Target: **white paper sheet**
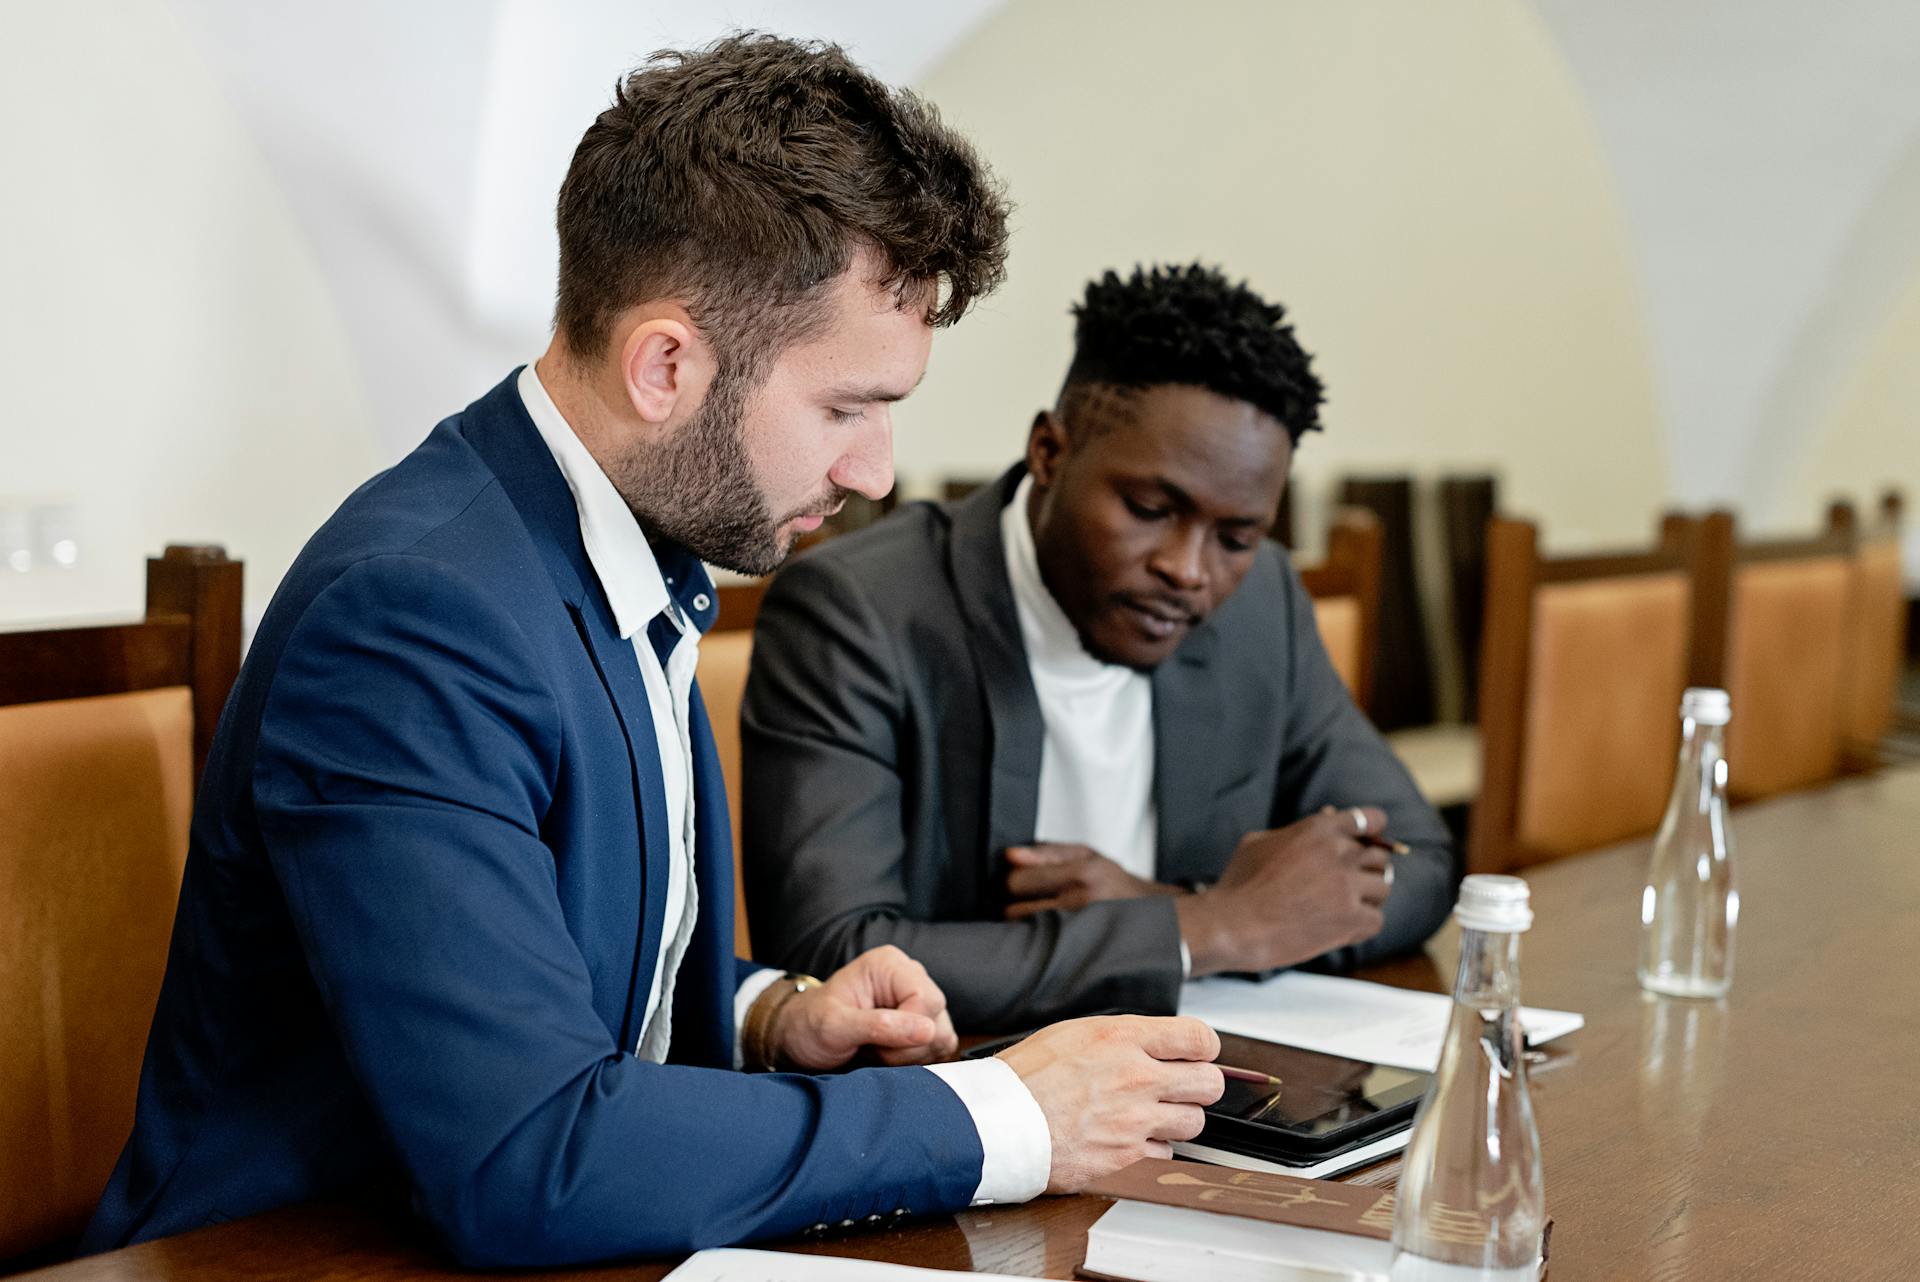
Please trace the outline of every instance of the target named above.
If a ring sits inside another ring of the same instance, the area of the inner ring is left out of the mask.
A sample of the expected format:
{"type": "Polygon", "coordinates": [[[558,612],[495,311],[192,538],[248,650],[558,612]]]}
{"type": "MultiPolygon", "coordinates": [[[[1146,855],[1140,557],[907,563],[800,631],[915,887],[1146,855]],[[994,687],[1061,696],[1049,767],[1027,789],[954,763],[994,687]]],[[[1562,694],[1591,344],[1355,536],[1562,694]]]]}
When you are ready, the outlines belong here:
{"type": "Polygon", "coordinates": [[[771,1251],[729,1248],[698,1251],[666,1277],[665,1282],[933,1282],[937,1279],[967,1278],[1017,1282],[1013,1275],[967,1273],[921,1268],[882,1262],[771,1251]]]}
{"type": "MultiPolygon", "coordinates": [[[[1200,1018],[1221,1031],[1375,1063],[1428,1072],[1436,1068],[1452,1005],[1450,995],[1406,990],[1360,980],[1292,971],[1258,982],[1227,976],[1211,976],[1183,986],[1179,1013],[1200,1018]]],[[[1584,1026],[1583,1016],[1572,1012],[1523,1007],[1519,1015],[1529,1045],[1538,1045],[1584,1026]]]]}

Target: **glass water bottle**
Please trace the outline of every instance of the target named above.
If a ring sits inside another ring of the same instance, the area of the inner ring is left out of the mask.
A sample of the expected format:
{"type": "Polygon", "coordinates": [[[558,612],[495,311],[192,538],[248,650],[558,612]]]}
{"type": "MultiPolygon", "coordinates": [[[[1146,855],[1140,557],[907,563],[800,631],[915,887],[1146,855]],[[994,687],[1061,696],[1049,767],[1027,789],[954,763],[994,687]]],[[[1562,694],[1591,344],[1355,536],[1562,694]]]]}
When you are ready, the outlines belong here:
{"type": "Polygon", "coordinates": [[[1733,844],[1727,821],[1724,729],[1730,717],[1730,703],[1725,690],[1692,687],[1685,692],[1681,708],[1683,739],[1669,803],[1655,842],[1641,902],[1643,940],[1638,972],[1640,985],[1653,992],[1677,997],[1716,998],[1725,994],[1731,983],[1735,931],[1740,910],[1732,860],[1733,844]]]}
{"type": "Polygon", "coordinates": [[[1393,1234],[1396,1251],[1391,1277],[1396,1282],[1436,1282],[1441,1279],[1530,1279],[1537,1276],[1546,1214],[1539,1141],[1528,1088],[1519,1006],[1519,939],[1532,921],[1528,886],[1517,877],[1474,875],[1464,879],[1454,916],[1463,929],[1453,1008],[1438,1068],[1417,1113],[1398,1184],[1393,1234]]]}

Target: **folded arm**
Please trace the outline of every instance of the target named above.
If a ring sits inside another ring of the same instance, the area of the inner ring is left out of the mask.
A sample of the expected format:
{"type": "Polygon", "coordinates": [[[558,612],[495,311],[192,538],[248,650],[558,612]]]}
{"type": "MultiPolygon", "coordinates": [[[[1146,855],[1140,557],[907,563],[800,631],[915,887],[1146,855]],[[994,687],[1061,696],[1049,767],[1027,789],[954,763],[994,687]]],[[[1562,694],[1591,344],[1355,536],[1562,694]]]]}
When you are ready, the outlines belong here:
{"type": "MultiPolygon", "coordinates": [[[[954,1024],[967,1033],[1015,1029],[1115,1007],[1151,1013],[1174,1011],[1181,979],[1178,927],[1170,898],[1110,901],[1074,911],[1046,910],[1018,920],[921,920],[912,915],[907,885],[909,736],[902,733],[910,713],[893,645],[857,581],[838,568],[803,559],[782,572],[762,603],[743,718],[743,860],[756,955],[801,969],[832,968],[869,947],[893,943],[923,964],[946,994],[954,1024]]],[[[997,900],[1005,893],[972,880],[987,874],[976,851],[952,851],[936,875],[948,880],[943,902],[970,904],[997,900]]],[[[912,805],[938,804],[935,798],[917,797],[912,805]]]]}

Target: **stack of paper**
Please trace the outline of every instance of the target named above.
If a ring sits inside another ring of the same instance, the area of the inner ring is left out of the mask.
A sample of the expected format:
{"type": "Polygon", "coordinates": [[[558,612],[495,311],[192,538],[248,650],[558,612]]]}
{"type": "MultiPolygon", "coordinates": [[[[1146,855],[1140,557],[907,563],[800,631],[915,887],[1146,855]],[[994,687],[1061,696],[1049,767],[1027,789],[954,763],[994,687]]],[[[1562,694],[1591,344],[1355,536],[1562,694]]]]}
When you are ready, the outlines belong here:
{"type": "MultiPolygon", "coordinates": [[[[1218,1030],[1363,1061],[1427,1072],[1435,1070],[1452,1008],[1450,995],[1412,991],[1364,981],[1293,971],[1258,981],[1219,975],[1187,983],[1182,990],[1180,1013],[1200,1018],[1218,1030]]],[[[1539,1045],[1584,1026],[1583,1016],[1573,1012],[1522,1007],[1519,1017],[1529,1045],[1539,1045]]]]}
{"type": "Polygon", "coordinates": [[[964,1273],[863,1260],[759,1250],[730,1248],[699,1251],[668,1275],[664,1282],[932,1282],[963,1277],[1003,1282],[1019,1282],[1012,1275],[964,1273]]]}

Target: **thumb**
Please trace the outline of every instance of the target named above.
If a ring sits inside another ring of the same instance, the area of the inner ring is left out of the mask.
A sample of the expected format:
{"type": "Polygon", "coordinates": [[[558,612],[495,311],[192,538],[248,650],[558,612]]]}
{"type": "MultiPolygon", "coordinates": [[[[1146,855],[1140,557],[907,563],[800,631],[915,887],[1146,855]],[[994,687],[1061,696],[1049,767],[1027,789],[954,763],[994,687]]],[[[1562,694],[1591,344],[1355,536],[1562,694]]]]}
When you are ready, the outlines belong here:
{"type": "Polygon", "coordinates": [[[905,1010],[851,1010],[848,1020],[848,1031],[858,1044],[889,1048],[904,1048],[924,1046],[933,1040],[937,1031],[936,1021],[924,1015],[905,1010]]]}

